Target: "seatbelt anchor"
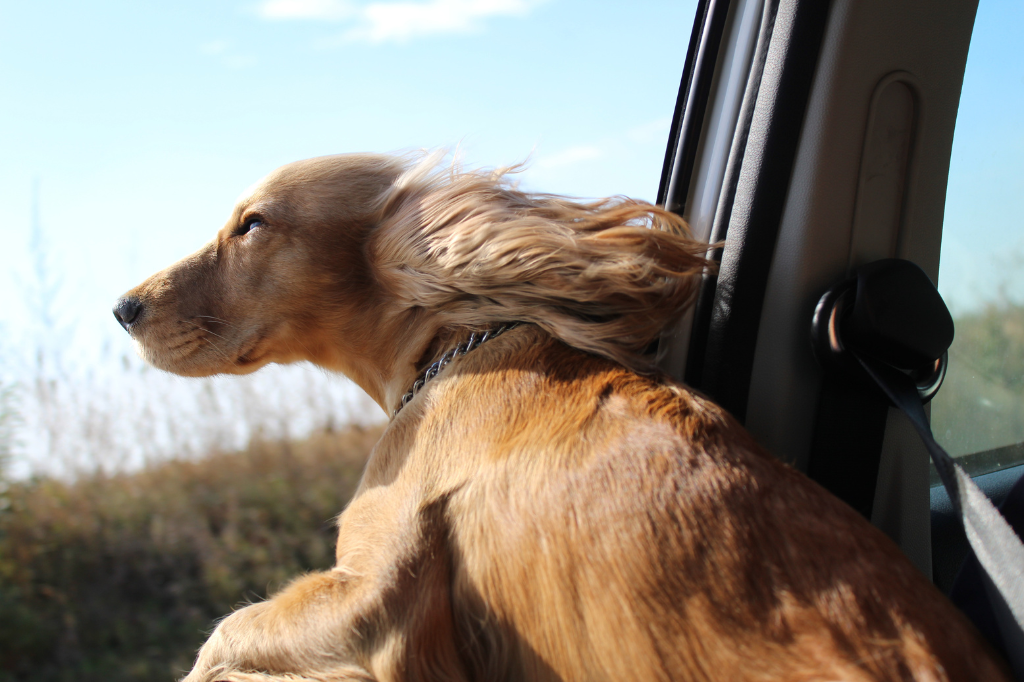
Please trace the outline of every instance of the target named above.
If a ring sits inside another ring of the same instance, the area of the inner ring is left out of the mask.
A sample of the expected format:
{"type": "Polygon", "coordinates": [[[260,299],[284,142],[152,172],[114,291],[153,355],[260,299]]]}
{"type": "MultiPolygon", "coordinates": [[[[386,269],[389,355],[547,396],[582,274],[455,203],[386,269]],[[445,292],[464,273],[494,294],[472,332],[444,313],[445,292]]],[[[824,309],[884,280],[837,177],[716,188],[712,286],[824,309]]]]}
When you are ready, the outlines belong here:
{"type": "Polygon", "coordinates": [[[820,365],[828,372],[840,373],[865,386],[876,386],[845,345],[849,344],[860,353],[901,371],[912,379],[922,402],[927,403],[937,394],[944,380],[948,365],[948,348],[954,336],[953,321],[943,301],[928,276],[914,263],[899,259],[884,259],[867,265],[855,271],[852,276],[827,290],[818,301],[812,321],[811,338],[814,354],[820,365]]]}

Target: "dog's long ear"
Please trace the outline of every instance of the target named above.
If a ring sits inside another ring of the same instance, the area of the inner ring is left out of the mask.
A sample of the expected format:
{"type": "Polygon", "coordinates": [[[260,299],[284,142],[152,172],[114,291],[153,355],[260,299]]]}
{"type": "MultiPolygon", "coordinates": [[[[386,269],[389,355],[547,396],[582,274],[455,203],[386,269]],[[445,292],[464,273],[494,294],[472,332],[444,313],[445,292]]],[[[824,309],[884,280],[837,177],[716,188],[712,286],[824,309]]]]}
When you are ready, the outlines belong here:
{"type": "Polygon", "coordinates": [[[420,162],[399,178],[383,202],[379,219],[367,249],[372,266],[382,285],[405,306],[424,308],[440,315],[443,324],[481,326],[500,321],[520,320],[535,323],[569,345],[616,360],[638,371],[650,371],[652,361],[641,354],[666,326],[679,317],[693,300],[702,273],[713,265],[705,257],[709,245],[693,239],[683,219],[654,205],[622,198],[583,203],[559,196],[524,193],[512,186],[505,171],[487,172],[437,168],[436,156],[420,162]]]}

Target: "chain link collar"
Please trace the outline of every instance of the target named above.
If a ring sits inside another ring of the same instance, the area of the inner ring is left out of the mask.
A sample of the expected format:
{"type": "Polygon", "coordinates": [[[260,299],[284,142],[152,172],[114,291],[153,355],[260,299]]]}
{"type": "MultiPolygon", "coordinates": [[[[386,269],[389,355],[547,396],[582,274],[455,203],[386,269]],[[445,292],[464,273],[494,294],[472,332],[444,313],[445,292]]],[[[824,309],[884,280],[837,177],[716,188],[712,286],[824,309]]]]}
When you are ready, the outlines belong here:
{"type": "Polygon", "coordinates": [[[392,417],[396,416],[406,404],[410,402],[419,391],[457,356],[463,356],[480,345],[497,337],[506,332],[519,326],[521,322],[505,323],[493,330],[487,330],[482,333],[472,332],[467,341],[459,344],[445,353],[441,358],[430,366],[413,384],[410,390],[403,396],[399,405],[393,412],[392,417]]]}

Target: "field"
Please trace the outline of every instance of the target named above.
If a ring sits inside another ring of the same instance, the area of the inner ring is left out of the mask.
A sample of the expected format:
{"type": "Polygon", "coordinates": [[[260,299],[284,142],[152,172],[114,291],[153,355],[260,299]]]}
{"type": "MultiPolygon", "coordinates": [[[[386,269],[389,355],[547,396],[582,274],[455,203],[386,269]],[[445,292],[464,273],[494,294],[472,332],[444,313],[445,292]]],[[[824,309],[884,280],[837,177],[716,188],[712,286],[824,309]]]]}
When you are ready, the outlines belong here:
{"type": "Polygon", "coordinates": [[[300,441],[255,441],[242,451],[213,453],[198,461],[167,461],[130,474],[84,476],[71,483],[47,476],[9,484],[0,506],[0,680],[176,680],[189,669],[196,651],[215,621],[240,603],[265,597],[299,574],[332,566],[336,532],[333,521],[354,492],[363,464],[381,429],[352,427],[339,432],[320,432],[300,441]]]}

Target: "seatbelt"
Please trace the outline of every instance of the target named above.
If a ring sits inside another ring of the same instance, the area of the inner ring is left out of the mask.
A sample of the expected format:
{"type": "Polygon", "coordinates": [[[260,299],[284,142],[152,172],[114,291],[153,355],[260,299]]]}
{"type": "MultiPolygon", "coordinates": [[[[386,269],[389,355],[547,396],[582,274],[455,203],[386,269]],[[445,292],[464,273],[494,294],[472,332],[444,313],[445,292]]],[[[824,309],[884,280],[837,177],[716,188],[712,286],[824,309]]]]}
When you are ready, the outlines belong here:
{"type": "MultiPolygon", "coordinates": [[[[1014,511],[1009,520],[999,513],[987,497],[933,438],[922,403],[936,393],[945,371],[945,352],[952,340],[952,321],[944,303],[925,273],[912,262],[887,258],[858,269],[853,277],[824,295],[815,314],[812,335],[819,360],[829,369],[850,375],[855,363],[909,419],[922,438],[964,528],[977,561],[983,590],[973,590],[975,598],[987,599],[1000,641],[992,644],[1003,650],[1018,680],[1024,677],[1024,543],[1024,520],[1019,513],[1024,507],[1017,499],[1004,503],[1004,510],[1014,511]]],[[[1012,488],[1011,497],[1024,497],[1024,477],[1012,488]]],[[[965,570],[958,579],[970,578],[965,570]]]]}

